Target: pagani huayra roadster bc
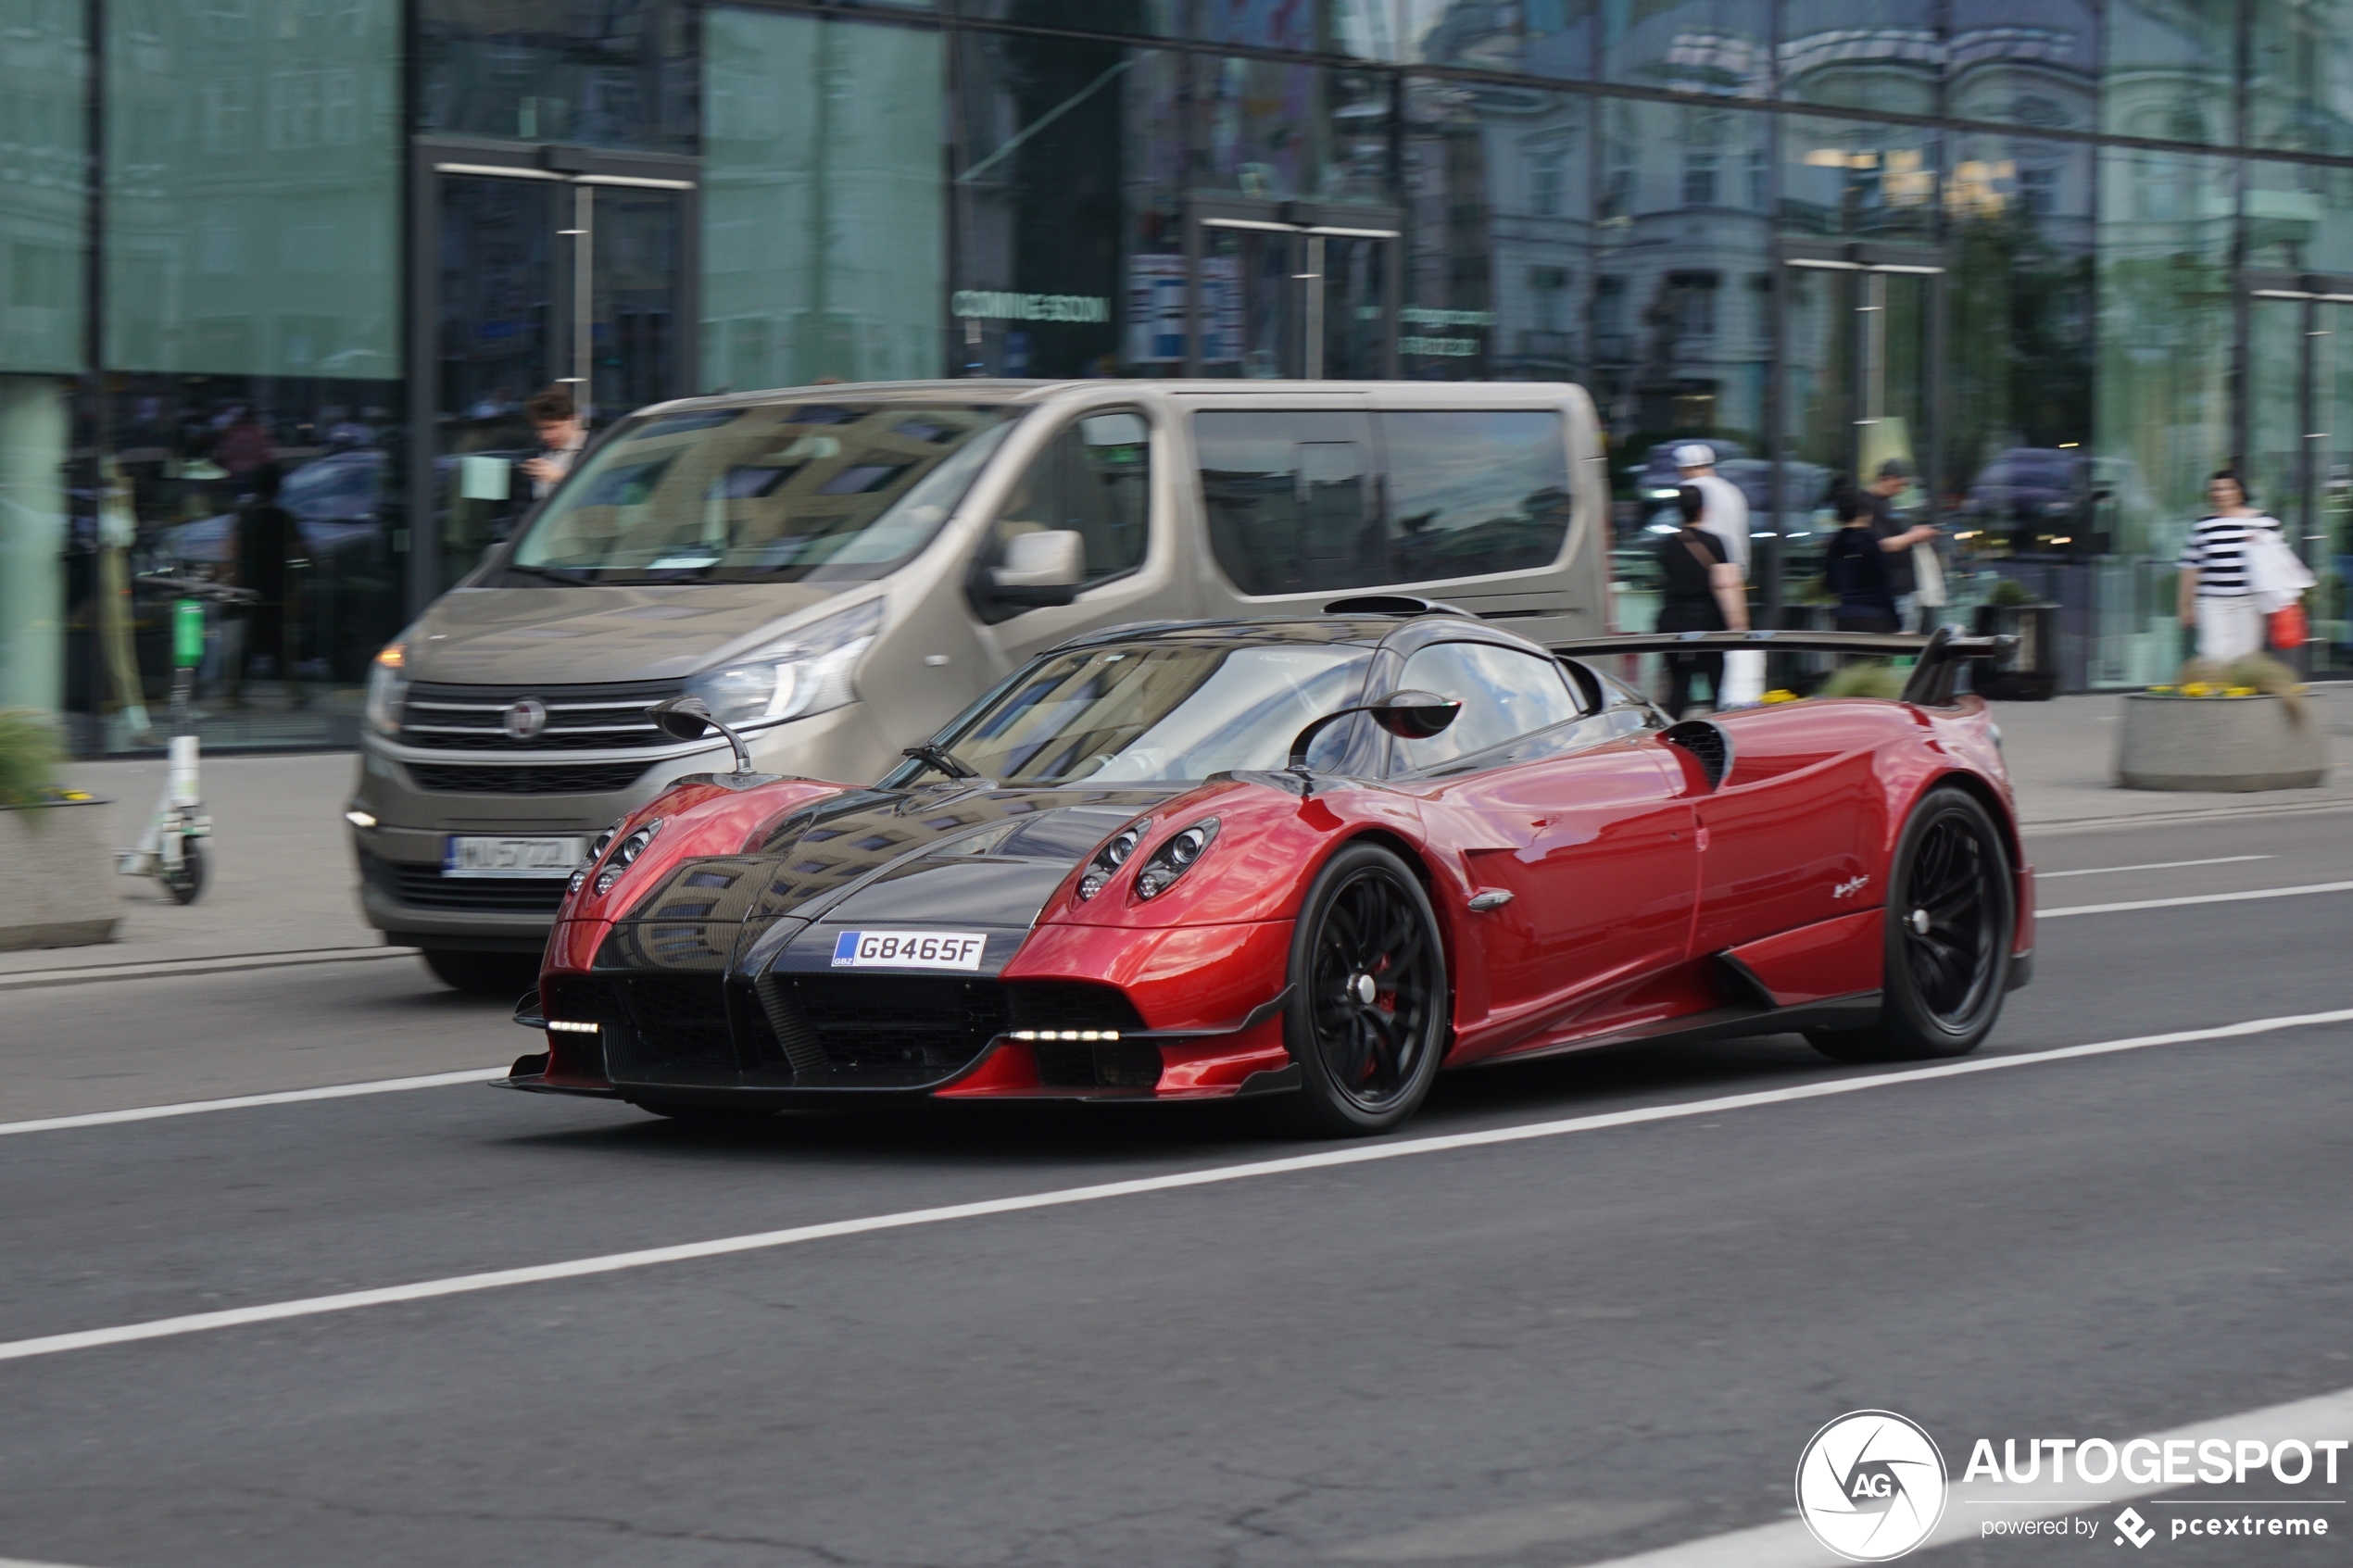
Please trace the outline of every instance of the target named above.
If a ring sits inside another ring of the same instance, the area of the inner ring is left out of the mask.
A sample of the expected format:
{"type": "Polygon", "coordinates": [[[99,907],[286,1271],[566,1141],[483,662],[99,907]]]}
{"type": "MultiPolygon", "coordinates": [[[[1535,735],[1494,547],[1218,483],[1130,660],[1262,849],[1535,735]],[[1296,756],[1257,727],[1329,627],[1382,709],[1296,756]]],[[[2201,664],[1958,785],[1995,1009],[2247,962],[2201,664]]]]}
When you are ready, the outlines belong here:
{"type": "MultiPolygon", "coordinates": [[[[1125,627],[1072,640],[1024,666],[871,788],[753,773],[694,775],[613,827],[573,876],[522,1022],[546,1031],[547,1052],[517,1062],[509,1087],[620,1098],[661,1114],[710,1118],[912,1096],[941,1099],[1214,1100],[1262,1097],[1309,1133],[1372,1134],[1411,1116],[1440,1071],[1639,1042],[1798,1032],[1836,1060],[1875,1061],[1960,1055],[1980,1044],[2032,964],[2032,890],[1995,729],[1981,699],[1953,695],[1959,662],[1994,647],[1958,639],[1780,634],[1771,646],[1914,655],[1904,698],[1799,700],[1673,723],[1610,671],[1623,654],[1694,639],[1625,636],[1548,649],[1440,606],[1388,600],[1340,604],[1323,620],[1125,627]]],[[[718,726],[687,697],[659,706],[658,722],[688,737],[718,726]]]]}

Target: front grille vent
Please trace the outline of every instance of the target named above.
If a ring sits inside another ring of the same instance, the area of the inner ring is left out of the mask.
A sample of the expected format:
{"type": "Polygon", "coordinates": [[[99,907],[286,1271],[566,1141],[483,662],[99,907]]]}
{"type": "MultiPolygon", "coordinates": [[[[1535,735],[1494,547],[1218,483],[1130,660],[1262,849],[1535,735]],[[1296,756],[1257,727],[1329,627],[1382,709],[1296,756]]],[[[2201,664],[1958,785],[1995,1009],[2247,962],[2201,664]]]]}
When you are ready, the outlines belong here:
{"type": "Polygon", "coordinates": [[[423,748],[524,754],[663,746],[669,744],[644,713],[648,706],[682,693],[683,683],[670,680],[530,687],[412,683],[405,696],[400,737],[406,744],[423,748]],[[545,709],[544,728],[522,739],[507,733],[507,715],[517,704],[535,703],[545,709]]]}
{"type": "Polygon", "coordinates": [[[404,765],[420,788],[434,792],[493,795],[578,795],[612,793],[631,787],[649,766],[642,761],[595,765],[545,765],[516,763],[483,765],[432,764],[410,762],[404,765]]]}
{"type": "Polygon", "coordinates": [[[437,865],[388,861],[370,855],[363,869],[368,879],[381,892],[403,906],[422,909],[497,913],[553,915],[560,904],[566,887],[563,878],[528,879],[446,877],[437,865]]]}

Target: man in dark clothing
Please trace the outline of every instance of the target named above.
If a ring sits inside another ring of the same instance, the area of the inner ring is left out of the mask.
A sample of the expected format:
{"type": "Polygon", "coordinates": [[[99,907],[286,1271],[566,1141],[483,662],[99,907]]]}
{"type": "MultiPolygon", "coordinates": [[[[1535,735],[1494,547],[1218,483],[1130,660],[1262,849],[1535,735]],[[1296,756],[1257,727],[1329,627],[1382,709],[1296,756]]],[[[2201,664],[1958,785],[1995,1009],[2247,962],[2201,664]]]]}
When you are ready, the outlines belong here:
{"type": "Polygon", "coordinates": [[[255,591],[258,598],[243,611],[246,628],[243,646],[228,671],[229,699],[233,705],[243,705],[242,688],[248,667],[257,654],[268,654],[294,708],[304,706],[306,700],[296,681],[291,563],[301,548],[297,521],[277,502],[283,475],[275,462],[265,462],[253,471],[254,495],[250,504],[237,517],[235,528],[235,574],[237,585],[255,591]]]}
{"type": "Polygon", "coordinates": [[[1919,630],[1917,575],[1912,546],[1935,539],[1938,531],[1928,524],[1907,525],[1894,516],[1892,502],[1910,483],[1910,466],[1898,458],[1885,460],[1862,497],[1869,509],[1870,530],[1886,557],[1887,584],[1895,599],[1899,621],[1905,630],[1919,630]]]}
{"type": "Polygon", "coordinates": [[[1885,633],[1898,630],[1897,612],[1890,580],[1895,558],[1878,546],[1875,513],[1869,506],[1870,495],[1843,490],[1834,500],[1840,528],[1826,546],[1823,567],[1824,585],[1837,596],[1836,629],[1842,632],[1885,633]]]}

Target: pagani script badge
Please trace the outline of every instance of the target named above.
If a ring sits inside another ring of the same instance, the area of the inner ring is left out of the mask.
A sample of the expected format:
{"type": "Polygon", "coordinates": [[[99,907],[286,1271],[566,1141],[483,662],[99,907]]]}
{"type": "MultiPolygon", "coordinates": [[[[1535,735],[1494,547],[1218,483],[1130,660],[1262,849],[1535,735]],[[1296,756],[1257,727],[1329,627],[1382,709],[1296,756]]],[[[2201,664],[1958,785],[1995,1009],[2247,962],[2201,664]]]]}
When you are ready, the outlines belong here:
{"type": "Polygon", "coordinates": [[[546,728],[549,712],[545,704],[535,697],[525,697],[507,707],[501,714],[501,728],[510,738],[518,741],[526,741],[535,737],[546,728]]]}
{"type": "Polygon", "coordinates": [[[1870,879],[1869,875],[1859,875],[1834,885],[1832,893],[1833,899],[1843,899],[1859,893],[1869,885],[1870,879]]]}
{"type": "Polygon", "coordinates": [[[1843,1415],[1819,1430],[1805,1448],[1796,1473],[1796,1497],[1801,1518],[1819,1543],[1839,1555],[1858,1562],[1885,1562],[1903,1556],[1923,1543],[1933,1531],[1947,1503],[1948,1482],[1941,1454],[1926,1431],[1903,1416],[1881,1411],[1861,1411],[1843,1415]]]}

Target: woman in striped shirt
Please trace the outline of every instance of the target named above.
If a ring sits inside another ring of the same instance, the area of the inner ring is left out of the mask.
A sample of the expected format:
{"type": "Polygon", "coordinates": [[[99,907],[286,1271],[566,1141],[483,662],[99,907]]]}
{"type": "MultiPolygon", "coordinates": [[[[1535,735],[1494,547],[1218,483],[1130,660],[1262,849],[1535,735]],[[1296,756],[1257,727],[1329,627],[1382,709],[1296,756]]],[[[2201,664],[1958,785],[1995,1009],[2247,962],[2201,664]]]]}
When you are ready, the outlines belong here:
{"type": "Polygon", "coordinates": [[[2185,627],[2195,630],[2199,657],[2222,664],[2262,649],[2265,644],[2265,618],[2247,576],[2245,548],[2258,529],[2280,530],[2278,521],[2250,506],[2236,471],[2225,469],[2212,475],[2208,490],[2213,512],[2193,526],[2179,559],[2179,615],[2185,627]]]}

